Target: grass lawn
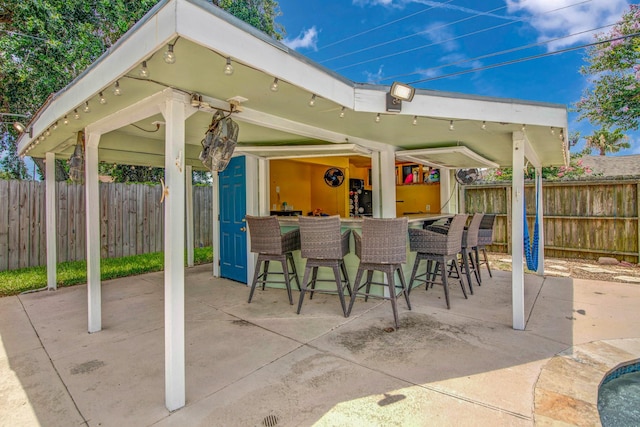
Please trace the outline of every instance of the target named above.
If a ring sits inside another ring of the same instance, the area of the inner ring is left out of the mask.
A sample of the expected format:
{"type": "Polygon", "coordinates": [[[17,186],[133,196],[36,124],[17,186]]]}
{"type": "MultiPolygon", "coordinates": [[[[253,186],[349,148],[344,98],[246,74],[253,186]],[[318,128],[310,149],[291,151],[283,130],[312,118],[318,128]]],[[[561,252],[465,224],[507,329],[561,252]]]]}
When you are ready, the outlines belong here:
{"type": "MultiPolygon", "coordinates": [[[[119,258],[101,259],[101,279],[105,280],[163,270],[164,256],[162,252],[144,254],[119,258]]],[[[25,291],[42,288],[47,286],[46,266],[41,266],[0,272],[0,297],[18,294],[25,291]]],[[[86,283],[86,261],[74,261],[57,264],[57,286],[62,287],[86,283]]],[[[194,248],[194,264],[200,264],[212,262],[212,247],[194,248]]]]}

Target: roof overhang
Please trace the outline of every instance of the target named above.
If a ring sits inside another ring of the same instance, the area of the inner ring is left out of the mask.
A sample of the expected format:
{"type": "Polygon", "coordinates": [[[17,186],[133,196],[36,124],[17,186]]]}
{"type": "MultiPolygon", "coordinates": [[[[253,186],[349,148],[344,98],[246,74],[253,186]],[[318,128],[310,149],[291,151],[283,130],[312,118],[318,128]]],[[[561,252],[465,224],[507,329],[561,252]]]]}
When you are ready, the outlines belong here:
{"type": "MultiPolygon", "coordinates": [[[[160,2],[137,24],[98,60],[64,89],[51,96],[30,122],[34,137],[23,134],[18,141],[19,154],[40,157],[51,151],[59,158],[68,158],[72,153],[78,132],[169,89],[184,94],[188,101],[193,93],[203,97],[185,123],[187,164],[196,165],[201,142],[216,108],[230,109],[231,99],[242,99],[233,117],[240,125],[238,149],[261,146],[245,152],[273,157],[264,146],[309,146],[303,152],[311,156],[323,155],[318,146],[330,144],[351,144],[363,150],[423,150],[460,145],[496,165],[511,166],[513,135],[525,126],[528,143],[542,165],[562,165],[568,161],[566,107],[561,105],[417,90],[412,102],[405,102],[400,113],[386,113],[387,86],[354,83],[315,63],[209,3],[201,0],[165,0],[160,2]],[[162,56],[169,43],[174,44],[175,64],[166,64],[162,56]],[[152,76],[144,80],[137,75],[142,61],[146,61],[152,76]],[[227,58],[231,58],[235,71],[230,77],[223,74],[227,58]],[[276,77],[279,81],[278,92],[271,92],[270,86],[276,77]],[[122,96],[112,94],[116,81],[120,87],[122,96]],[[316,96],[315,107],[307,106],[312,95],[316,96]],[[99,93],[104,94],[107,104],[99,103],[99,93]],[[87,101],[91,108],[90,114],[82,111],[87,101]],[[448,130],[451,122],[455,123],[455,131],[448,130]],[[73,119],[77,109],[79,119],[73,119]],[[380,122],[374,120],[380,113],[380,122]]],[[[161,114],[151,114],[109,131],[100,140],[100,160],[128,164],[163,164],[156,159],[163,153],[164,129],[153,124],[164,120],[161,114]]]]}
{"type": "Polygon", "coordinates": [[[500,165],[474,152],[466,147],[456,146],[454,147],[447,147],[430,149],[414,150],[404,150],[396,152],[396,159],[409,162],[440,168],[462,169],[463,168],[498,168],[500,165]]]}

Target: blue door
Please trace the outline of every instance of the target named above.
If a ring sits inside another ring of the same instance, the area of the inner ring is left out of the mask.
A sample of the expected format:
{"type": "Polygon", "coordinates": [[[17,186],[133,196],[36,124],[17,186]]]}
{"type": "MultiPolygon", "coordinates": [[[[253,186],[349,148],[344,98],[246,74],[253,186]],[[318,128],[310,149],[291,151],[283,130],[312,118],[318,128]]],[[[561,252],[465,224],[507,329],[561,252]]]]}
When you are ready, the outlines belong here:
{"type": "Polygon", "coordinates": [[[232,158],[225,170],[219,174],[220,239],[220,273],[222,277],[247,284],[247,244],[246,223],[244,219],[246,211],[245,156],[232,158]]]}

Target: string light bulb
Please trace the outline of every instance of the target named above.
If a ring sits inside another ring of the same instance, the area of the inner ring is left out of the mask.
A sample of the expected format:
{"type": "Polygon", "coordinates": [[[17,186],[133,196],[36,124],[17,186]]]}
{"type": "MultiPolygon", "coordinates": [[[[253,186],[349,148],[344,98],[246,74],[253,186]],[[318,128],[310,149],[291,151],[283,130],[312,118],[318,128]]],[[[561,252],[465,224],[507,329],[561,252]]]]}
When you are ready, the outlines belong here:
{"type": "Polygon", "coordinates": [[[119,83],[119,81],[116,81],[115,83],[114,90],[113,92],[115,96],[119,96],[121,95],[121,91],[119,83]]]}
{"type": "Polygon", "coordinates": [[[521,128],[521,131],[524,132],[526,131],[526,126],[524,123],[521,128]]]}
{"type": "Polygon", "coordinates": [[[450,120],[449,126],[449,130],[452,131],[454,131],[455,127],[454,129],[454,124],[453,120],[450,120]]]}
{"type": "Polygon", "coordinates": [[[80,116],[77,110],[78,109],[74,109],[74,118],[75,120],[79,120],[80,118],[80,116]]]}
{"type": "Polygon", "coordinates": [[[380,113],[377,113],[375,120],[376,123],[379,123],[381,120],[380,113]]]}
{"type": "Polygon", "coordinates": [[[481,128],[483,129],[481,130],[486,130],[486,121],[483,121],[482,124],[481,128]]]}
{"type": "Polygon", "coordinates": [[[88,100],[87,102],[86,100],[83,110],[85,113],[89,113],[91,110],[89,104],[88,100]]]}
{"type": "Polygon", "coordinates": [[[224,68],[224,74],[229,76],[233,74],[234,73],[234,69],[231,63],[231,58],[229,57],[227,57],[226,62],[226,64],[224,68]]]}
{"type": "Polygon", "coordinates": [[[53,125],[52,129],[55,130],[58,128],[58,121],[56,121],[53,125]]]}
{"type": "Polygon", "coordinates": [[[47,137],[51,135],[50,129],[48,127],[45,132],[45,136],[47,136],[47,137]]]}
{"type": "Polygon", "coordinates": [[[414,116],[412,121],[412,125],[415,126],[418,124],[418,120],[417,116],[414,116]]]}
{"type": "Polygon", "coordinates": [[[173,49],[174,45],[173,44],[169,44],[167,50],[164,54],[164,59],[165,63],[170,64],[174,64],[176,60],[176,57],[173,49]]]}
{"type": "Polygon", "coordinates": [[[554,127],[551,127],[550,130],[551,135],[555,135],[555,131],[554,127]]]}
{"type": "Polygon", "coordinates": [[[146,60],[142,62],[142,64],[141,68],[139,72],[139,76],[143,78],[149,78],[150,76],[150,74],[149,69],[148,69],[146,60]]]}
{"type": "Polygon", "coordinates": [[[317,95],[313,94],[310,99],[308,104],[310,108],[311,107],[314,107],[315,105],[316,96],[317,95]]]}
{"type": "Polygon", "coordinates": [[[345,116],[346,108],[344,105],[341,109],[339,116],[340,118],[344,118],[345,116]]]}
{"type": "Polygon", "coordinates": [[[279,88],[279,82],[278,78],[274,78],[274,80],[270,86],[270,90],[273,92],[277,92],[279,88]]]}
{"type": "Polygon", "coordinates": [[[107,101],[103,94],[103,92],[100,92],[99,95],[99,103],[103,105],[107,104],[107,101]]]}
{"type": "Polygon", "coordinates": [[[66,114],[63,119],[63,123],[64,125],[68,125],[69,122],[68,117],[66,114]]]}

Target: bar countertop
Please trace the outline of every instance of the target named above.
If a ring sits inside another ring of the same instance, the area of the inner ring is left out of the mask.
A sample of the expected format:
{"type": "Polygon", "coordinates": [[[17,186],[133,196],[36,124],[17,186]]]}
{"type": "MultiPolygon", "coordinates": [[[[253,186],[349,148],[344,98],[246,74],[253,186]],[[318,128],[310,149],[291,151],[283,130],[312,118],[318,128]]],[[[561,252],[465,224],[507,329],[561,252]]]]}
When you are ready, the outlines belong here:
{"type": "MultiPolygon", "coordinates": [[[[408,218],[409,226],[426,221],[436,221],[440,219],[449,218],[455,215],[447,213],[441,214],[419,213],[421,214],[415,214],[403,215],[408,218]]],[[[341,226],[349,228],[360,228],[363,221],[363,217],[350,218],[341,218],[341,226]]],[[[281,226],[298,226],[298,217],[294,216],[287,217],[277,217],[281,226]]]]}

